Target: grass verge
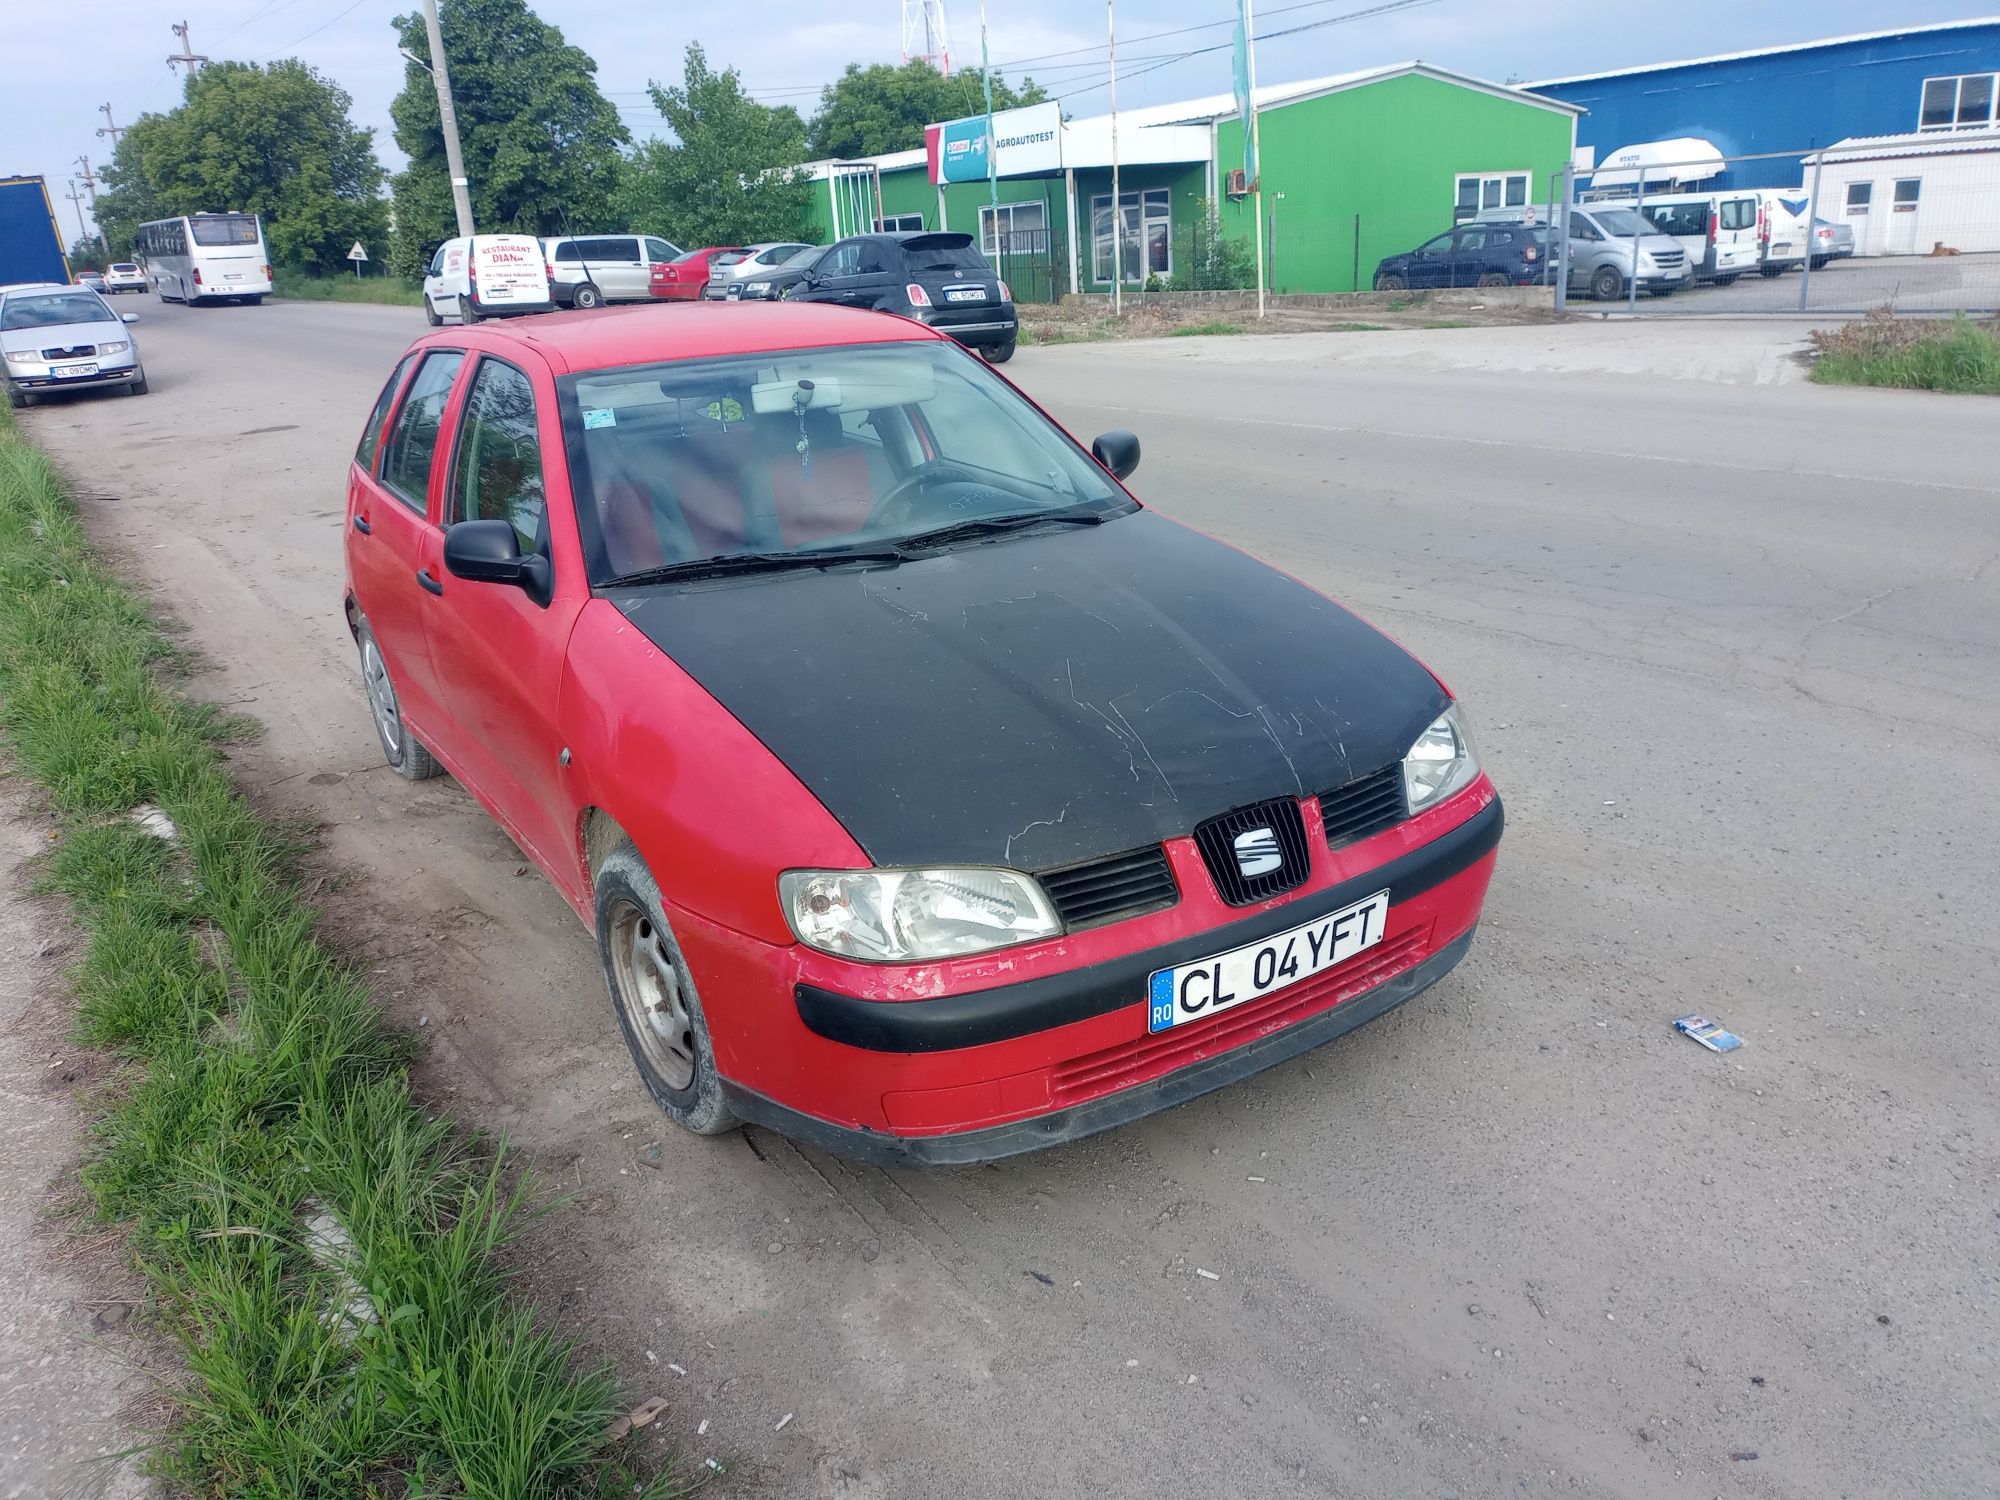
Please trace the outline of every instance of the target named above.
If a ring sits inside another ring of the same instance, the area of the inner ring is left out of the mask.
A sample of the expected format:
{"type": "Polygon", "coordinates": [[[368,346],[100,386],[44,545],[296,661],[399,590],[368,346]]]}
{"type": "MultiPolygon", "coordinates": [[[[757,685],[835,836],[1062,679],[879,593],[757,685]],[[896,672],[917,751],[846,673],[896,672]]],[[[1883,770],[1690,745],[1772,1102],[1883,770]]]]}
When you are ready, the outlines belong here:
{"type": "Polygon", "coordinates": [[[614,1380],[513,1296],[500,1253],[535,1208],[501,1151],[469,1138],[412,1099],[405,1042],[386,1028],[361,978],[317,941],[315,916],[292,879],[297,849],[258,816],[228,779],[217,746],[240,726],[168,689],[173,649],[136,600],[97,559],[49,463],[0,411],[0,734],[17,769],[40,784],[57,819],[42,883],[71,901],[87,948],[74,973],[77,1040],[114,1056],[117,1066],[90,1100],[94,1144],[82,1175],[91,1208],[126,1231],[128,1257],[151,1289],[153,1317],[182,1351],[187,1373],[168,1390],[175,1413],[148,1460],[173,1491],[227,1497],[598,1497],[673,1494],[671,1476],[628,1473],[606,1430],[624,1404],[614,1380]],[[139,826],[132,811],[150,803],[173,820],[172,838],[139,826]]]}
{"type": "Polygon", "coordinates": [[[1221,321],[1213,321],[1205,323],[1177,325],[1170,330],[1170,336],[1179,337],[1216,336],[1236,335],[1247,332],[1245,325],[1221,321]]]}
{"type": "Polygon", "coordinates": [[[273,296],[282,299],[332,301],[417,307],[422,305],[422,290],[419,284],[398,277],[370,275],[357,277],[351,275],[314,278],[297,271],[280,268],[274,272],[273,296]]]}
{"type": "Polygon", "coordinates": [[[1818,353],[1810,378],[1822,384],[1881,386],[1952,393],[2000,395],[2000,319],[1977,323],[1961,314],[1950,320],[1899,320],[1886,310],[1876,310],[1863,319],[1829,332],[1815,332],[1811,337],[1818,353]]]}

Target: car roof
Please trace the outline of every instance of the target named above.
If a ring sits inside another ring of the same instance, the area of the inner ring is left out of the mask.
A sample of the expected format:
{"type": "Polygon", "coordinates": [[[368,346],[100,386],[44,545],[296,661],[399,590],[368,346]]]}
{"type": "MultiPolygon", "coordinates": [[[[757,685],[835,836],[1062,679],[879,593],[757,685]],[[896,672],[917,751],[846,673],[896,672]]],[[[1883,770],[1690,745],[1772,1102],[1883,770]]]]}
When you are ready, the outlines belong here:
{"type": "MultiPolygon", "coordinates": [[[[769,304],[699,302],[551,313],[479,324],[475,342],[534,347],[558,374],[584,372],[666,360],[778,352],[830,346],[944,340],[945,336],[914,322],[874,311],[789,301],[769,304]]],[[[463,347],[456,328],[425,336],[424,344],[463,347]]]]}

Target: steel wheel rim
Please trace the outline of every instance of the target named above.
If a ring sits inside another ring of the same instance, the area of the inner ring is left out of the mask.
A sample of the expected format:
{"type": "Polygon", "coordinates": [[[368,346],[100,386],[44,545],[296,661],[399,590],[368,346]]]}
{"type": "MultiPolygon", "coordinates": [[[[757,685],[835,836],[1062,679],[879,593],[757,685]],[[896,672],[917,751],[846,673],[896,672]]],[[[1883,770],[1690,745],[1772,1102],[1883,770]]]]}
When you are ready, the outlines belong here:
{"type": "Polygon", "coordinates": [[[371,639],[364,643],[362,652],[364,681],[377,728],[392,758],[400,753],[402,744],[399,711],[392,686],[377,647],[371,639]]]}
{"type": "Polygon", "coordinates": [[[618,1001],[647,1063],[669,1090],[684,1091],[693,1084],[696,1068],[694,1021],[688,1004],[686,983],[672,957],[664,934],[648,913],[633,903],[620,900],[611,911],[610,948],[618,1001]]]}

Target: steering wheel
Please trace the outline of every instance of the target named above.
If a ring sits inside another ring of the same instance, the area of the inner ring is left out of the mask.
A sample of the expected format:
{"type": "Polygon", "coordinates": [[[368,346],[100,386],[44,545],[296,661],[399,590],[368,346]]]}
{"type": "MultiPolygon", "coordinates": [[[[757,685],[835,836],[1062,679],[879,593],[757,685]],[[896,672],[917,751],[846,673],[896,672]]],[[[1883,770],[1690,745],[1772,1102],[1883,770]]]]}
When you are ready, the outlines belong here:
{"type": "Polygon", "coordinates": [[[922,462],[877,502],[869,518],[868,527],[896,529],[909,523],[916,502],[929,485],[951,481],[976,482],[975,477],[951,461],[940,458],[922,462]]]}

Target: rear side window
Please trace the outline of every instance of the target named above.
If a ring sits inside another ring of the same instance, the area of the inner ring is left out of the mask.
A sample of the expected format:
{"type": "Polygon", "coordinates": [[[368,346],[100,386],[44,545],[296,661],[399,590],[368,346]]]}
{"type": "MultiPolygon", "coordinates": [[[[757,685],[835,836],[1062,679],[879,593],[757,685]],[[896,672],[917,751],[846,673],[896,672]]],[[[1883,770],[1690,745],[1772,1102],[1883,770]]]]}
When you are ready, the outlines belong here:
{"type": "Polygon", "coordinates": [[[398,363],[385,385],[365,427],[354,461],[372,475],[384,427],[396,394],[417,357],[413,353],[398,363]]]}
{"type": "Polygon", "coordinates": [[[1704,236],[1707,232],[1709,210],[1706,203],[1661,205],[1647,208],[1647,215],[1662,233],[1675,236],[1704,236]]]}
{"type": "Polygon", "coordinates": [[[1718,207],[1718,221],[1720,229],[1736,231],[1755,228],[1756,212],[1756,201],[1750,198],[1724,199],[1718,207]]]}
{"type": "Polygon", "coordinates": [[[456,474],[448,521],[507,519],[514,527],[522,554],[532,553],[541,545],[546,507],[533,386],[526,375],[516,367],[491,357],[481,360],[468,395],[458,441],[456,474]]]}
{"type": "Polygon", "coordinates": [[[420,514],[426,510],[429,479],[438,444],[444,409],[465,355],[458,351],[436,351],[426,356],[417,372],[393,427],[381,473],[382,481],[401,499],[420,514]]]}
{"type": "Polygon", "coordinates": [[[890,248],[878,241],[861,241],[856,247],[858,257],[856,273],[862,275],[888,273],[895,269],[890,248]]]}
{"type": "Polygon", "coordinates": [[[577,241],[565,241],[558,246],[553,259],[557,264],[575,264],[581,261],[577,241]]]}

